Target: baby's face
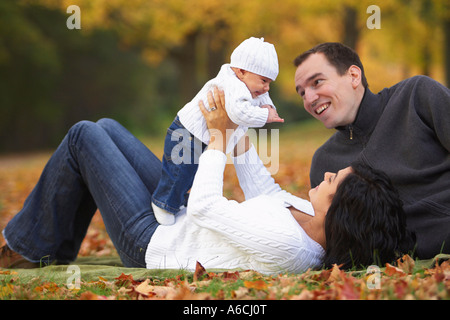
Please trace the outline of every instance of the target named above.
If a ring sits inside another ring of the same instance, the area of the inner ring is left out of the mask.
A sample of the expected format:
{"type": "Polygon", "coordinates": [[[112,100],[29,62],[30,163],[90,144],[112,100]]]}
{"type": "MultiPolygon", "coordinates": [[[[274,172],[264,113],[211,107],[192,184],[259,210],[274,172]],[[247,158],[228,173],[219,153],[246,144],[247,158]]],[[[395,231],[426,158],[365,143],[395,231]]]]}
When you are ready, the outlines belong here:
{"type": "Polygon", "coordinates": [[[241,69],[238,75],[238,78],[245,83],[250,92],[251,92],[252,98],[256,98],[256,97],[269,91],[272,80],[266,77],[244,70],[241,69]]]}

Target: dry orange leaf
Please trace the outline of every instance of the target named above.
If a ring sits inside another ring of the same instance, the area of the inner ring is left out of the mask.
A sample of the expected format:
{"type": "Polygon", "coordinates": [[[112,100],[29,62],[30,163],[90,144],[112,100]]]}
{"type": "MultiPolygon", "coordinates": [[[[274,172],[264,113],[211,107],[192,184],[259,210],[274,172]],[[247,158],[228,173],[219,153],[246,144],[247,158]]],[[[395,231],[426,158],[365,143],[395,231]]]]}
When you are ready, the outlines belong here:
{"type": "Polygon", "coordinates": [[[403,271],[406,273],[412,273],[413,270],[415,265],[415,261],[408,255],[404,255],[403,257],[397,260],[398,267],[403,271]]]}
{"type": "Polygon", "coordinates": [[[246,288],[260,290],[266,290],[268,286],[268,285],[265,281],[261,280],[258,280],[254,281],[244,281],[244,285],[246,288]]]}
{"type": "Polygon", "coordinates": [[[400,277],[405,275],[405,272],[401,269],[394,266],[388,263],[386,263],[385,274],[389,276],[398,276],[400,277]]]}
{"type": "Polygon", "coordinates": [[[153,286],[149,285],[150,281],[151,280],[147,279],[134,288],[136,292],[142,295],[148,296],[152,294],[153,292],[153,286]]]}
{"type": "Polygon", "coordinates": [[[206,274],[206,271],[204,267],[197,261],[196,264],[196,268],[193,277],[194,282],[198,281],[198,280],[202,275],[206,274]]]}

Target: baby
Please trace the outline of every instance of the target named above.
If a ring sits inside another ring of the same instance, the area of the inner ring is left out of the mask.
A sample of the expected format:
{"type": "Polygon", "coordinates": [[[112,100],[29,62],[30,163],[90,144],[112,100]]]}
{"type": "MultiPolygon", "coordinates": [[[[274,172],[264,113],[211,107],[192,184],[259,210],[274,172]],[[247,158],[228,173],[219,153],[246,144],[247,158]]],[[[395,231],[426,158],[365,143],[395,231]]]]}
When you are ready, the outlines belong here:
{"type": "MultiPolygon", "coordinates": [[[[172,225],[175,221],[175,215],[182,206],[187,204],[188,192],[192,185],[194,177],[198,167],[198,158],[206,147],[210,137],[205,121],[198,105],[200,100],[207,101],[207,95],[215,86],[224,91],[225,95],[225,108],[230,119],[239,126],[235,131],[236,135],[230,141],[238,141],[245,133],[249,127],[261,127],[270,122],[285,122],[279,116],[271,99],[268,94],[270,83],[275,80],[278,74],[278,60],[276,51],[273,45],[261,39],[252,37],[242,42],[231,54],[230,63],[222,66],[217,76],[206,83],[197,95],[179,111],[168,131],[165,140],[162,173],[159,183],[152,196],[152,207],[157,221],[163,225],[172,225]]],[[[227,154],[234,148],[234,143],[227,145],[227,154]]]]}

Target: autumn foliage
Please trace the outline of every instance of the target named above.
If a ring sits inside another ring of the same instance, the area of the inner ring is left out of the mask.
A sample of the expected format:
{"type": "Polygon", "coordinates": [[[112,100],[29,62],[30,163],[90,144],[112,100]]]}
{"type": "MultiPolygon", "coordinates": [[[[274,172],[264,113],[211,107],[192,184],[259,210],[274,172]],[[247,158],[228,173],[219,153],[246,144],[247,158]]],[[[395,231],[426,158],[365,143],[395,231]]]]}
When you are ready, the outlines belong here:
{"type": "Polygon", "coordinates": [[[169,278],[149,277],[145,279],[134,279],[132,275],[123,273],[109,280],[98,275],[98,280],[81,283],[80,289],[68,289],[66,285],[46,281],[42,282],[37,278],[26,284],[21,283],[17,272],[10,270],[0,270],[0,299],[70,299],[93,300],[203,300],[222,299],[245,300],[355,300],[364,299],[368,300],[389,299],[411,300],[418,299],[450,299],[450,264],[448,260],[441,263],[436,263],[429,268],[415,270],[415,262],[408,255],[399,260],[396,266],[388,263],[380,275],[380,287],[373,289],[368,285],[368,275],[363,271],[344,272],[335,264],[332,269],[317,271],[309,270],[302,274],[296,275],[280,274],[273,276],[265,276],[251,270],[241,271],[207,272],[197,261],[197,269],[193,274],[182,272],[177,277],[169,278]]]}
{"type": "Polygon", "coordinates": [[[414,261],[406,255],[403,259],[409,261],[407,267],[400,262],[398,268],[388,264],[381,276],[380,289],[369,289],[367,285],[367,278],[365,272],[345,272],[335,265],[332,269],[320,271],[309,271],[300,275],[288,275],[264,276],[251,270],[219,273],[206,272],[197,261],[197,269],[193,276],[196,280],[181,276],[169,279],[147,279],[139,281],[134,280],[132,276],[123,274],[112,281],[106,281],[100,278],[97,284],[108,286],[113,289],[110,296],[100,296],[87,291],[80,295],[80,299],[115,299],[119,298],[134,299],[186,299],[190,300],[207,299],[261,299],[330,300],[341,299],[345,300],[364,299],[450,299],[450,262],[446,261],[431,268],[413,274],[411,269],[414,265],[414,261]]]}

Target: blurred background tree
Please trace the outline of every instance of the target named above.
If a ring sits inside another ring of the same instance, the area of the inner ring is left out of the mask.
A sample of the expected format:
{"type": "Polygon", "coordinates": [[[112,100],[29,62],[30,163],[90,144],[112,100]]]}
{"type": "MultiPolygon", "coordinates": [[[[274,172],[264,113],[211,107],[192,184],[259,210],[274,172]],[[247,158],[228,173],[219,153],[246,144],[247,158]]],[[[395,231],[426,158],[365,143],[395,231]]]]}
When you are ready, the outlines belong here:
{"type": "Polygon", "coordinates": [[[291,62],[298,54],[320,42],[337,41],[345,43],[359,51],[365,67],[371,90],[375,92],[415,74],[426,74],[445,84],[450,82],[450,3],[446,0],[390,0],[380,1],[356,0],[322,0],[312,1],[290,0],[275,1],[271,0],[58,0],[1,0],[0,5],[0,152],[32,150],[55,147],[73,123],[82,119],[96,120],[102,117],[113,117],[137,134],[163,135],[178,110],[191,99],[206,81],[216,75],[221,65],[228,62],[232,50],[242,41],[250,36],[263,37],[276,46],[280,64],[280,75],[271,87],[271,95],[282,116],[290,123],[308,118],[293,87],[294,68],[291,62]],[[381,29],[367,29],[366,22],[368,18],[367,7],[376,3],[381,9],[381,29]],[[71,5],[78,5],[81,10],[81,29],[68,30],[65,23],[71,14],[65,11],[71,5]]]}

